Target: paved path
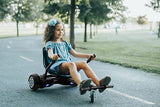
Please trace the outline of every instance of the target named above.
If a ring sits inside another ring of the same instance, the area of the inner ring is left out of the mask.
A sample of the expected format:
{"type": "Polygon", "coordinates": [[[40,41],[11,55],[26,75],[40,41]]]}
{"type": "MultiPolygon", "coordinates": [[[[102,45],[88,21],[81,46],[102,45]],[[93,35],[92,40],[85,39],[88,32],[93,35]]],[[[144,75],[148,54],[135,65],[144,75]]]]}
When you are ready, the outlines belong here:
{"type": "MultiPolygon", "coordinates": [[[[97,61],[93,61],[89,64],[95,72],[100,79],[106,75],[110,75],[112,78],[111,84],[115,84],[113,89],[109,89],[102,93],[96,92],[96,96],[95,103],[92,104],[90,103],[89,92],[84,95],[80,95],[77,87],[64,86],[60,85],[53,85],[52,87],[41,89],[35,92],[31,91],[28,86],[28,78],[30,74],[34,73],[43,74],[44,70],[42,62],[42,49],[43,45],[42,40],[42,36],[33,36],[29,37],[9,38],[4,39],[0,39],[0,82],[0,107],[42,107],[40,106],[47,107],[86,107],[90,106],[97,107],[160,107],[160,75],[152,74],[137,70],[122,67],[105,63],[102,63],[97,61]]],[[[85,79],[86,77],[82,70],[81,72],[82,78],[85,79]]],[[[75,59],[78,60],[83,60],[81,59],[75,59]]]]}

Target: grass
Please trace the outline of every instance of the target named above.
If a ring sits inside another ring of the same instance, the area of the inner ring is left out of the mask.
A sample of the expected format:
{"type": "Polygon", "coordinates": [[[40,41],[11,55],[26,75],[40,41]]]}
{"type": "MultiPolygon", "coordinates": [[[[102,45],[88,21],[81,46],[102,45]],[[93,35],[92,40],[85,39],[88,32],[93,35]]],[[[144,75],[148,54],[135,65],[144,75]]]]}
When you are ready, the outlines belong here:
{"type": "MultiPolygon", "coordinates": [[[[17,34],[16,23],[0,23],[0,38],[16,37],[17,37],[17,34]]],[[[30,36],[28,35],[32,36],[30,35],[36,35],[36,29],[32,23],[30,23],[29,27],[26,23],[26,25],[21,23],[19,25],[19,36],[30,36]]],[[[39,28],[38,35],[43,34],[44,30],[44,28],[39,28]]]]}
{"type": "MultiPolygon", "coordinates": [[[[91,39],[88,38],[88,42],[84,43],[83,40],[84,36],[83,38],[84,33],[80,33],[76,34],[76,33],[80,31],[80,29],[75,29],[75,30],[76,50],[80,52],[89,53],[95,53],[97,56],[96,60],[97,60],[113,64],[117,64],[123,66],[142,70],[144,71],[157,73],[160,74],[160,39],[158,39],[156,35],[150,34],[149,30],[119,30],[118,34],[116,35],[114,30],[101,29],[95,36],[91,39]]],[[[0,38],[12,37],[16,37],[16,25],[17,24],[13,23],[8,25],[6,24],[0,24],[0,38]]],[[[35,29],[33,26],[30,28],[25,27],[24,24],[20,24],[20,36],[36,35],[35,34],[35,29]]],[[[44,28],[40,28],[42,29],[39,29],[39,34],[43,34],[44,28]]],[[[69,38],[67,35],[66,39],[68,40],[69,38]]],[[[67,32],[69,31],[68,29],[67,32]]]]}
{"type": "Polygon", "coordinates": [[[113,64],[117,64],[122,66],[129,67],[137,69],[140,69],[148,72],[159,73],[160,75],[160,39],[158,39],[156,35],[154,35],[150,34],[150,32],[146,30],[120,30],[120,32],[116,35],[114,31],[115,30],[111,30],[105,31],[104,30],[100,32],[92,39],[89,39],[88,42],[84,43],[82,39],[83,37],[80,35],[76,35],[78,36],[76,40],[76,50],[81,52],[90,53],[95,53],[97,56],[97,60],[113,64]]]}

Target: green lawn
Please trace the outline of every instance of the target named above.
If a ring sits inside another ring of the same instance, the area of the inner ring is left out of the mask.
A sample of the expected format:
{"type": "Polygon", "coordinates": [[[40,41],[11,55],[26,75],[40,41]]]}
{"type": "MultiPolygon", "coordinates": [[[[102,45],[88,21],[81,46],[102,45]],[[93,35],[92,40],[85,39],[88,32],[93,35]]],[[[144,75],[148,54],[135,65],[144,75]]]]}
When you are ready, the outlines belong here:
{"type": "MultiPolygon", "coordinates": [[[[0,38],[15,37],[17,37],[17,34],[16,23],[0,23],[0,38]]],[[[28,26],[24,24],[20,23],[19,26],[19,36],[26,36],[31,35],[29,36],[34,35],[36,35],[36,29],[32,23],[31,22],[29,26],[28,26]]],[[[38,31],[38,35],[43,34],[44,30],[44,28],[39,28],[38,31]]]]}
{"type": "MultiPolygon", "coordinates": [[[[75,34],[76,46],[76,50],[80,52],[89,53],[95,53],[97,56],[96,60],[97,60],[109,63],[121,65],[127,67],[144,70],[149,72],[160,73],[160,38],[158,39],[156,35],[152,35],[149,30],[119,30],[118,34],[116,35],[114,30],[101,29],[93,38],[92,40],[88,38],[88,42],[84,43],[83,40],[84,36],[83,38],[84,33],[75,34]]],[[[7,37],[16,37],[16,27],[15,23],[10,25],[2,24],[0,26],[0,38],[7,37]]],[[[20,27],[20,36],[35,35],[35,29],[32,25],[32,28],[27,28],[21,24],[20,27]]],[[[44,28],[40,28],[42,29],[39,29],[39,34],[43,34],[44,30],[44,28]]],[[[75,33],[79,31],[81,29],[75,29],[75,33]]],[[[66,39],[68,40],[69,38],[67,35],[66,39]]],[[[70,29],[65,30],[68,32],[69,30],[70,29]]],[[[89,38],[89,33],[88,36],[89,38]]]]}
{"type": "Polygon", "coordinates": [[[97,60],[114,64],[123,65],[121,66],[129,67],[137,69],[139,69],[150,72],[159,73],[160,73],[160,39],[158,39],[156,35],[152,35],[148,30],[120,30],[118,34],[116,35],[114,30],[104,30],[100,32],[92,39],[88,39],[88,42],[86,43],[83,42],[83,35],[77,35],[76,38],[76,50],[80,52],[91,53],[95,53],[97,56],[97,60]]]}

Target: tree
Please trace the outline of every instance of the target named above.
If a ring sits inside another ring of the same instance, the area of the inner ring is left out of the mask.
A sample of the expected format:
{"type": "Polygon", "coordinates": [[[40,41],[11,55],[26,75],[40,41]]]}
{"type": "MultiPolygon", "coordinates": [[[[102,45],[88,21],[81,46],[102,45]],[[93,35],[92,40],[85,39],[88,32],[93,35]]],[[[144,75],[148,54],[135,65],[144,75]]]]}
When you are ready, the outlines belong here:
{"type": "MultiPolygon", "coordinates": [[[[146,6],[151,8],[157,12],[160,12],[160,0],[151,0],[149,4],[146,4],[146,6]]],[[[159,23],[158,34],[158,38],[160,38],[160,21],[159,23]]]]}
{"type": "Polygon", "coordinates": [[[58,1],[54,0],[45,0],[46,5],[45,6],[44,11],[45,13],[59,16],[62,20],[63,21],[68,23],[69,17],[70,15],[70,42],[73,48],[75,49],[75,44],[74,29],[75,13],[76,5],[76,1],[78,0],[70,0],[70,2],[67,0],[62,0],[58,1]]]}
{"type": "Polygon", "coordinates": [[[90,36],[92,39],[91,31],[92,33],[92,24],[101,24],[104,20],[109,20],[109,18],[107,19],[107,15],[106,17],[107,13],[111,10],[109,9],[108,9],[104,2],[97,0],[89,0],[85,1],[87,0],[82,0],[79,5],[80,13],[78,17],[80,20],[81,21],[85,23],[85,27],[84,38],[84,42],[87,42],[87,25],[89,22],[90,26],[90,36]],[[98,11],[101,10],[101,12],[98,11]]]}
{"type": "Polygon", "coordinates": [[[147,20],[146,15],[142,16],[139,16],[137,20],[137,23],[141,25],[143,25],[147,24],[147,20]]]}
{"type": "MultiPolygon", "coordinates": [[[[121,17],[123,16],[122,13],[126,9],[123,5],[122,1],[120,0],[81,0],[80,4],[79,5],[80,13],[78,17],[81,21],[85,23],[85,27],[84,42],[87,42],[87,32],[86,34],[87,27],[87,23],[91,24],[90,25],[90,26],[93,24],[99,25],[105,22],[109,21],[114,18],[116,18],[120,16],[121,17]],[[106,15],[111,14],[113,15],[110,17],[106,15]]],[[[90,34],[92,34],[91,31],[90,29],[90,34]]],[[[92,37],[92,36],[93,35],[89,36],[92,37]]],[[[89,27],[91,28],[93,27],[89,27]]]]}
{"type": "Polygon", "coordinates": [[[38,31],[39,25],[42,21],[47,20],[45,18],[45,14],[43,12],[43,4],[44,4],[42,0],[32,0],[32,2],[34,6],[32,7],[31,7],[33,11],[32,10],[30,17],[31,15],[30,19],[31,18],[30,20],[35,22],[36,34],[37,35],[38,35],[38,31]]]}
{"type": "Polygon", "coordinates": [[[78,17],[80,20],[81,21],[85,23],[85,27],[84,38],[84,42],[87,42],[87,21],[89,17],[90,14],[91,16],[90,10],[91,12],[91,7],[89,1],[90,0],[82,0],[79,5],[80,13],[78,17]]]}
{"type": "Polygon", "coordinates": [[[160,0],[151,0],[149,4],[146,4],[146,6],[151,8],[158,12],[160,12],[160,0]]]}
{"type": "Polygon", "coordinates": [[[127,22],[127,18],[126,17],[122,17],[120,20],[120,23],[125,24],[127,22]]]}
{"type": "Polygon", "coordinates": [[[75,41],[74,28],[75,14],[75,6],[76,8],[75,4],[75,0],[71,0],[71,8],[70,21],[70,42],[74,50],[75,48],[75,41]]]}
{"type": "Polygon", "coordinates": [[[9,6],[8,8],[9,2],[11,0],[0,0],[0,21],[1,21],[6,17],[9,12],[9,6]]]}
{"type": "Polygon", "coordinates": [[[25,21],[28,22],[26,21],[32,20],[31,16],[32,8],[30,8],[34,6],[32,2],[32,0],[12,0],[8,3],[11,4],[9,6],[10,10],[9,14],[12,16],[12,20],[15,21],[16,21],[17,31],[17,38],[19,35],[19,22],[20,22],[23,21],[21,22],[25,21]]]}
{"type": "Polygon", "coordinates": [[[46,0],[45,5],[43,11],[45,13],[49,15],[54,15],[60,17],[63,22],[65,23],[69,23],[70,11],[70,4],[69,6],[68,2],[63,2],[65,1],[58,2],[54,0],[46,1],[48,0],[46,0]]]}
{"type": "MultiPolygon", "coordinates": [[[[105,13],[117,14],[121,14],[121,13],[124,8],[124,7],[122,4],[122,0],[45,0],[46,4],[47,4],[45,7],[44,12],[50,14],[60,16],[62,20],[63,19],[62,17],[70,16],[70,42],[73,48],[75,48],[74,37],[74,27],[75,13],[76,15],[75,9],[80,10],[79,16],[78,16],[81,21],[84,22],[85,22],[85,29],[88,29],[87,28],[87,24],[88,22],[92,24],[100,24],[113,18],[114,17],[107,17],[107,14],[105,13]],[[103,10],[101,13],[100,10],[103,10]],[[92,7],[91,5],[92,3],[92,7]]],[[[85,36],[85,39],[84,41],[87,41],[87,36],[85,36]]],[[[85,31],[85,35],[86,35],[86,30],[85,31]]]]}

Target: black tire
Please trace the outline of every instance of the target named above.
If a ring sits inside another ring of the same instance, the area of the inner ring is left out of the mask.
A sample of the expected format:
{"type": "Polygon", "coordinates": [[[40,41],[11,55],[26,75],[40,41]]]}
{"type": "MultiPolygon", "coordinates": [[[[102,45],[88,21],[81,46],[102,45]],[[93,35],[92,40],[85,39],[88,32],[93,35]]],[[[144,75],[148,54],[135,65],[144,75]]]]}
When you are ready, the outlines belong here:
{"type": "Polygon", "coordinates": [[[40,80],[40,76],[37,74],[32,74],[29,76],[28,83],[29,81],[29,86],[31,90],[36,91],[39,87],[40,80]]]}
{"type": "Polygon", "coordinates": [[[94,97],[95,94],[95,91],[93,89],[90,93],[91,104],[92,103],[94,102],[95,95],[94,97]]]}

